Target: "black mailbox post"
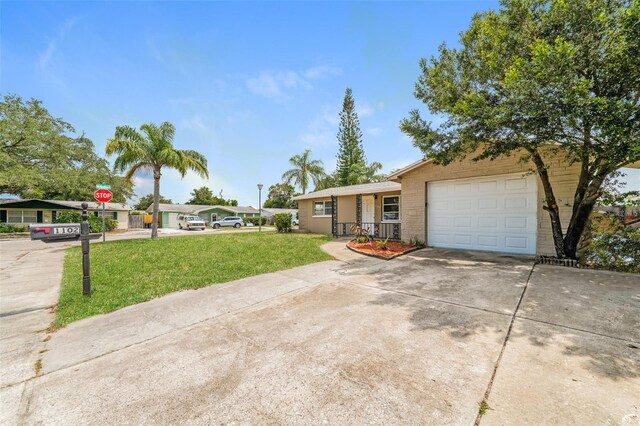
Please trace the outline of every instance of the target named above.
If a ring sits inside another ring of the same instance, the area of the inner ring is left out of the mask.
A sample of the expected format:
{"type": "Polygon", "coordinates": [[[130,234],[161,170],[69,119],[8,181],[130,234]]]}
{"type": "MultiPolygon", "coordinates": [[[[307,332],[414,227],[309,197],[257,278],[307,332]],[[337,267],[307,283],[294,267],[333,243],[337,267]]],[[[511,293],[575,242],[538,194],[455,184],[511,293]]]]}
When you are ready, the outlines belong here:
{"type": "Polygon", "coordinates": [[[88,209],[88,203],[84,202],[81,204],[82,208],[82,221],[80,227],[80,235],[82,251],[83,267],[83,295],[90,296],[91,292],[90,265],[89,246],[90,248],[89,239],[89,228],[87,207],[88,209]]]}
{"type": "Polygon", "coordinates": [[[90,234],[90,229],[88,221],[88,203],[82,202],[82,223],[41,224],[30,225],[31,240],[39,240],[46,243],[81,240],[83,267],[83,278],[82,283],[83,291],[83,295],[90,296],[91,292],[90,269],[89,240],[98,238],[101,234],[90,234]]]}

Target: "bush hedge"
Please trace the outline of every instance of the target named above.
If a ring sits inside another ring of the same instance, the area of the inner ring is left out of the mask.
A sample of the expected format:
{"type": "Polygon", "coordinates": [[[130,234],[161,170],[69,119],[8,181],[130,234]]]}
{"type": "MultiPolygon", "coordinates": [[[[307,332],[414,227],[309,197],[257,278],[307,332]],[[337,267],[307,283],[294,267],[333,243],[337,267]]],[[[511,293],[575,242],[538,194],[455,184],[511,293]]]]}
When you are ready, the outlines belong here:
{"type": "Polygon", "coordinates": [[[28,225],[20,225],[12,224],[0,223],[0,233],[9,233],[26,232],[28,227],[28,225]]]}
{"type": "Polygon", "coordinates": [[[289,213],[278,213],[274,215],[274,221],[276,228],[278,232],[291,232],[292,222],[292,215],[289,213]]]}
{"type": "Polygon", "coordinates": [[[259,220],[260,218],[262,222],[261,225],[265,225],[267,222],[267,217],[261,217],[256,216],[252,217],[244,217],[243,220],[245,227],[249,221],[250,222],[257,226],[259,225],[259,220]]]}
{"type": "Polygon", "coordinates": [[[593,237],[591,243],[582,256],[580,260],[583,264],[591,267],[602,268],[625,272],[640,272],[640,229],[633,229],[627,228],[616,234],[603,234],[593,237]]]}
{"type": "MultiPolygon", "coordinates": [[[[56,217],[55,223],[81,223],[82,220],[81,213],[76,211],[67,211],[58,213],[56,217]]],[[[91,234],[92,233],[102,233],[102,218],[90,215],[88,219],[91,234]]],[[[106,231],[111,231],[117,228],[118,224],[118,221],[110,218],[105,218],[105,223],[106,231]]]]}

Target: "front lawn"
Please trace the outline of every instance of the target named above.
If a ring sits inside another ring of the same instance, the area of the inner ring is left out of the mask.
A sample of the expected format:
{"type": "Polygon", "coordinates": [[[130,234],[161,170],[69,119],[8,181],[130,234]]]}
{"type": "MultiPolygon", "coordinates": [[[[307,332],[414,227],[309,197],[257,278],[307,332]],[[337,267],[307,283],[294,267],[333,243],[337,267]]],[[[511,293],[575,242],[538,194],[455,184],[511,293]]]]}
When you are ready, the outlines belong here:
{"type": "Polygon", "coordinates": [[[80,247],[69,248],[66,254],[60,295],[54,326],[59,327],[81,319],[152,299],[176,291],[201,287],[331,259],[320,247],[329,237],[297,234],[253,233],[206,235],[150,239],[134,239],[91,244],[91,276],[92,294],[91,298],[82,296],[82,256],[80,247]]]}

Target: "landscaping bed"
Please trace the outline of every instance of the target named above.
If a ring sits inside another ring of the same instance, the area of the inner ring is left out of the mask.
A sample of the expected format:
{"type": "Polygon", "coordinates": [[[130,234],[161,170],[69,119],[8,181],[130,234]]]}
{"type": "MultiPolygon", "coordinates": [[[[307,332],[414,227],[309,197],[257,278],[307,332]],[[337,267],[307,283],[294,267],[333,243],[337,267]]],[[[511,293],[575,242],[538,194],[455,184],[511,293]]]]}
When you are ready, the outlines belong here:
{"type": "Polygon", "coordinates": [[[347,243],[347,247],[353,251],[370,256],[383,259],[391,259],[416,250],[423,248],[423,245],[411,245],[400,242],[391,242],[371,241],[363,243],[360,243],[354,240],[352,240],[347,243]]]}

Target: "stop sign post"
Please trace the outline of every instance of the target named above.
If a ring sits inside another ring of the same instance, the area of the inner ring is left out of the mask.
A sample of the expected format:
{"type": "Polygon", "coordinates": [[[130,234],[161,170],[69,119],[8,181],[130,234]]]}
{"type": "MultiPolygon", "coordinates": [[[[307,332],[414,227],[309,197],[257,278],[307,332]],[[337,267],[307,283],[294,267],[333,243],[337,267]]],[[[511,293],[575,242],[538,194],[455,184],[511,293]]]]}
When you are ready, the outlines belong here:
{"type": "Polygon", "coordinates": [[[101,202],[103,204],[102,227],[103,239],[103,243],[106,238],[105,232],[106,233],[105,207],[105,203],[106,203],[112,200],[113,196],[112,192],[108,189],[103,188],[97,189],[94,193],[94,198],[97,202],[101,202]]]}

